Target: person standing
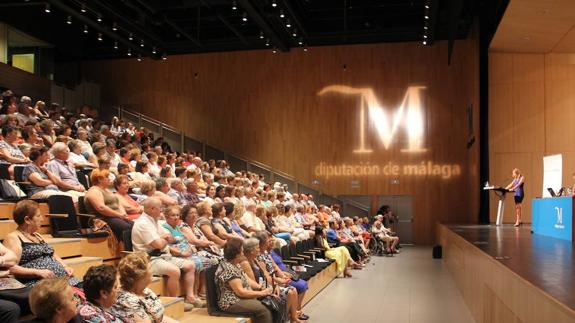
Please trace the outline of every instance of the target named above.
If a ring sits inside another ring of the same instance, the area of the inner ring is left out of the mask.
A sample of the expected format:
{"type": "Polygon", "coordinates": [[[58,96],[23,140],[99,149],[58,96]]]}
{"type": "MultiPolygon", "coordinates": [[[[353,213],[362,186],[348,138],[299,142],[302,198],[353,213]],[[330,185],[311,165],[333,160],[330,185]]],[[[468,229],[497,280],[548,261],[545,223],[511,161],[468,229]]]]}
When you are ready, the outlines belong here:
{"type": "Polygon", "coordinates": [[[522,224],[521,218],[522,208],[522,203],[524,196],[524,188],[525,178],[521,173],[519,169],[515,168],[512,173],[513,175],[513,181],[505,188],[514,192],[514,196],[516,215],[516,221],[514,225],[516,228],[522,224]]]}

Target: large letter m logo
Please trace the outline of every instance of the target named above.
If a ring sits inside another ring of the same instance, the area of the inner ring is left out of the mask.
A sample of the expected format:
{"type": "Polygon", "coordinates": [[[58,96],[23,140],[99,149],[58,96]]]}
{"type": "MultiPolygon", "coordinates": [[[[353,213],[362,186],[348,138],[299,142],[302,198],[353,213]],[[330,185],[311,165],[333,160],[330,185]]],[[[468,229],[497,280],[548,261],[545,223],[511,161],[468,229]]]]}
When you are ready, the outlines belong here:
{"type": "Polygon", "coordinates": [[[357,88],[341,85],[332,85],[324,88],[317,94],[322,95],[330,93],[337,93],[349,95],[359,95],[361,112],[360,121],[360,139],[359,148],[353,151],[357,153],[372,153],[372,149],[366,148],[365,143],[365,123],[366,107],[367,105],[369,119],[376,130],[378,137],[386,150],[391,146],[395,135],[400,125],[404,125],[408,138],[408,146],[400,151],[405,152],[423,152],[427,150],[423,147],[424,123],[422,110],[422,101],[420,93],[426,87],[420,86],[412,86],[408,88],[401,103],[392,118],[389,116],[377,99],[371,88],[357,88]]]}

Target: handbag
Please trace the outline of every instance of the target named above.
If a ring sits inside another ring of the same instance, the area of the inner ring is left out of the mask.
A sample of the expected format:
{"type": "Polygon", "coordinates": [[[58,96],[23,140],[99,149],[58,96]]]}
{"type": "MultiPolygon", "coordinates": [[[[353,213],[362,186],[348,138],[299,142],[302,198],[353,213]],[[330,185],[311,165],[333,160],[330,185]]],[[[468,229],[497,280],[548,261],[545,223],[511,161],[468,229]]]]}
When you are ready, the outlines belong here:
{"type": "Polygon", "coordinates": [[[285,271],[291,275],[293,281],[296,281],[300,279],[299,274],[291,268],[292,267],[287,266],[285,271]]]}
{"type": "Polygon", "coordinates": [[[286,322],[287,318],[286,305],[284,301],[283,303],[281,298],[277,298],[271,295],[269,295],[259,299],[261,303],[269,309],[273,317],[273,323],[282,323],[286,322]]]}

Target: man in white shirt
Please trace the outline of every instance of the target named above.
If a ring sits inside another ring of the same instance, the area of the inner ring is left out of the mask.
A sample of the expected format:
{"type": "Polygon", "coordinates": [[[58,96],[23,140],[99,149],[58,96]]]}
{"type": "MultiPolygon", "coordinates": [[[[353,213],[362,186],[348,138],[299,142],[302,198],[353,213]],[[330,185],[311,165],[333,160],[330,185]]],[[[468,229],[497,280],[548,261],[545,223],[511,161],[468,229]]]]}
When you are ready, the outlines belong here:
{"type": "Polygon", "coordinates": [[[179,288],[180,270],[184,275],[186,296],[185,303],[196,305],[199,299],[194,296],[195,263],[187,259],[170,256],[169,243],[174,241],[174,237],[162,227],[159,221],[162,215],[161,210],[162,204],[160,200],[154,197],[149,197],[143,203],[144,209],[144,213],[136,220],[132,229],[132,242],[134,251],[142,251],[147,253],[151,256],[150,262],[153,275],[168,276],[167,283],[168,296],[177,297],[179,288]]]}
{"type": "Polygon", "coordinates": [[[120,157],[116,152],[116,141],[113,139],[107,139],[106,142],[106,151],[107,153],[110,157],[110,167],[116,169],[117,169],[118,165],[121,161],[120,157]]]}
{"type": "Polygon", "coordinates": [[[248,232],[253,232],[266,229],[265,228],[265,224],[263,228],[262,227],[263,222],[261,222],[261,220],[256,217],[255,213],[256,207],[256,203],[253,201],[248,201],[245,206],[246,211],[241,218],[241,219],[246,227],[248,232]]]}

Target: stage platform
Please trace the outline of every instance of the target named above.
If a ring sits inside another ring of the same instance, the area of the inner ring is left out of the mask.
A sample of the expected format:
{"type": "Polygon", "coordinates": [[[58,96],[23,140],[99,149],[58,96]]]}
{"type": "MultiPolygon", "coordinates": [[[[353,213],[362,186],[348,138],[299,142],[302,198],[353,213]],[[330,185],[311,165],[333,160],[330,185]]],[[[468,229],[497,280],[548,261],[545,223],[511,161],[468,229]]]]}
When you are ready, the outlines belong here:
{"type": "Polygon", "coordinates": [[[572,242],[568,241],[532,234],[528,225],[516,228],[511,225],[496,226],[492,225],[439,225],[437,226],[439,243],[443,246],[443,259],[456,281],[472,314],[477,322],[575,322],[575,255],[572,242]]]}

